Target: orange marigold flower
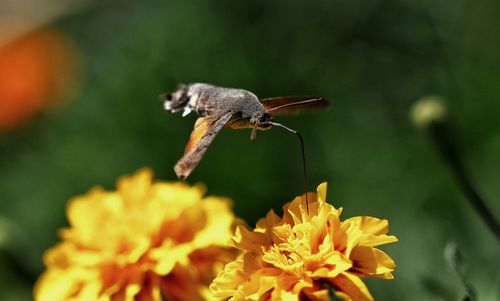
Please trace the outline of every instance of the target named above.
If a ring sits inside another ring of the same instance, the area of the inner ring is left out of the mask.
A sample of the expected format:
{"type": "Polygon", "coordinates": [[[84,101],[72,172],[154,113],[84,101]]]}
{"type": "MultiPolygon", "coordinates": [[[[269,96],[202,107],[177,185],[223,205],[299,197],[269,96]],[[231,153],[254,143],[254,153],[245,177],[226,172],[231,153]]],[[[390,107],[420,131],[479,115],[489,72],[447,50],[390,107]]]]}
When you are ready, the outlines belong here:
{"type": "Polygon", "coordinates": [[[239,225],[233,238],[233,245],[243,252],[235,261],[228,263],[210,286],[214,296],[231,300],[329,300],[329,287],[333,288],[337,296],[345,300],[374,300],[361,277],[393,278],[392,272],[396,266],[393,260],[386,253],[374,247],[380,245],[397,241],[397,237],[385,235],[388,231],[388,221],[366,216],[354,217],[341,222],[339,218],[342,208],[336,209],[326,202],[326,182],[318,186],[317,193],[308,194],[309,204],[307,213],[306,201],[305,197],[298,197],[283,207],[284,213],[282,219],[271,210],[265,218],[259,220],[255,229],[251,231],[239,225]]]}
{"type": "Polygon", "coordinates": [[[69,40],[61,33],[53,29],[47,28],[33,31],[15,39],[0,47],[0,133],[17,127],[29,120],[45,108],[54,105],[56,101],[66,98],[72,90],[78,76],[78,53],[69,40]]]}
{"type": "Polygon", "coordinates": [[[135,301],[164,300],[204,300],[212,298],[207,286],[225,264],[236,257],[236,250],[229,248],[226,243],[234,232],[235,217],[230,209],[230,201],[219,197],[203,197],[203,189],[198,186],[191,187],[183,183],[152,182],[152,172],[146,168],[131,176],[124,177],[118,181],[117,191],[105,191],[100,188],[95,188],[85,195],[74,198],[70,202],[67,211],[70,226],[60,232],[63,241],[45,253],[44,260],[47,269],[35,286],[34,294],[37,301],[87,300],[131,300],[135,301]]]}

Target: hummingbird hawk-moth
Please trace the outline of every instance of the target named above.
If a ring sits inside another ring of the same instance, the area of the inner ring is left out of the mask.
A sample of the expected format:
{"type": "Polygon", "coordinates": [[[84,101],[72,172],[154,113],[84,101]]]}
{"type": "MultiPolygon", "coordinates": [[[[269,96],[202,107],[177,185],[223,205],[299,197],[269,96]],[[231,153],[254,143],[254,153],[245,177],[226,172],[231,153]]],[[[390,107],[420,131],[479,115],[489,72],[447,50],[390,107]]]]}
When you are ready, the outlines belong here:
{"type": "Polygon", "coordinates": [[[302,111],[327,107],[330,103],[325,99],[320,97],[304,96],[291,96],[259,99],[256,95],[246,90],[240,89],[219,87],[203,83],[195,83],[181,86],[174,93],[166,93],[161,96],[166,110],[173,113],[182,112],[183,117],[194,111],[199,117],[195,124],[183,156],[176,164],[174,168],[176,175],[181,179],[187,178],[197,165],[216,136],[223,127],[227,127],[235,129],[248,128],[252,129],[251,139],[255,138],[256,130],[268,130],[274,125],[283,127],[291,131],[296,132],[273,121],[273,116],[281,114],[292,114],[302,111]]]}

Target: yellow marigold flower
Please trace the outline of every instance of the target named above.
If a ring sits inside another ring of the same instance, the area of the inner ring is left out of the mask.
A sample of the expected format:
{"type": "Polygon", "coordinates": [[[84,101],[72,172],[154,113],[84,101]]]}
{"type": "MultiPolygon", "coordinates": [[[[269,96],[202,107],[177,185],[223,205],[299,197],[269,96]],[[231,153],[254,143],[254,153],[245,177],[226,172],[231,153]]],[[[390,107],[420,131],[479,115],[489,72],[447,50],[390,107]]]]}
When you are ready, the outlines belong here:
{"type": "Polygon", "coordinates": [[[60,232],[63,241],[45,253],[44,260],[47,269],[35,286],[34,294],[37,301],[88,300],[132,301],[169,300],[206,300],[212,298],[207,286],[228,261],[234,260],[237,251],[228,247],[227,243],[234,231],[235,218],[231,210],[229,200],[217,197],[203,197],[203,187],[191,187],[183,183],[152,182],[152,172],[146,168],[131,176],[124,177],[118,181],[117,191],[106,191],[100,188],[95,188],[85,195],[76,197],[70,201],[67,211],[70,226],[60,232]]]}
{"type": "Polygon", "coordinates": [[[239,225],[233,238],[233,245],[243,252],[235,261],[228,263],[210,286],[215,296],[235,301],[242,300],[329,300],[329,287],[333,288],[337,296],[345,300],[374,300],[361,277],[393,278],[392,273],[396,266],[393,260],[386,253],[374,247],[380,245],[397,241],[397,237],[385,235],[388,231],[388,221],[366,216],[354,217],[341,222],[339,217],[343,208],[337,209],[326,202],[326,182],[318,186],[317,193],[308,194],[309,204],[307,213],[305,197],[298,197],[283,207],[284,213],[282,219],[271,210],[265,218],[259,220],[255,229],[251,231],[239,225]]]}

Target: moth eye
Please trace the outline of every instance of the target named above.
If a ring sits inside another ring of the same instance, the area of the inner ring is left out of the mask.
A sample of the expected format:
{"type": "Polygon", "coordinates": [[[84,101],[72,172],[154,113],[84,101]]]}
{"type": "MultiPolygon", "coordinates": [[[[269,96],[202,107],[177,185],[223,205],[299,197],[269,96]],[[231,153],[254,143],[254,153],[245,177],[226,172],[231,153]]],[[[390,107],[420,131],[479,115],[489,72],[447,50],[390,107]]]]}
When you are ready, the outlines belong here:
{"type": "Polygon", "coordinates": [[[172,94],[167,94],[166,96],[166,100],[172,100],[172,94]]]}

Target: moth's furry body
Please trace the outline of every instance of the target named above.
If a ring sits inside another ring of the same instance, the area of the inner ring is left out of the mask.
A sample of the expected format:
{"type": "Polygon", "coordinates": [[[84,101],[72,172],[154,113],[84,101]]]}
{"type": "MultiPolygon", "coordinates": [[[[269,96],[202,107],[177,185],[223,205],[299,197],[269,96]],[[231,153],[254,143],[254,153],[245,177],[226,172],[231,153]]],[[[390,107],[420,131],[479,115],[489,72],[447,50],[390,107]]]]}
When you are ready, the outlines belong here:
{"type": "Polygon", "coordinates": [[[202,83],[196,83],[194,84],[181,86],[178,90],[170,95],[165,102],[165,109],[172,112],[184,111],[183,115],[187,115],[192,111],[203,117],[219,116],[224,114],[231,113],[232,117],[226,126],[233,128],[252,128],[255,126],[261,130],[269,129],[272,126],[268,123],[272,121],[272,116],[259,101],[258,97],[254,94],[246,90],[240,89],[219,87],[202,83]]]}
{"type": "Polygon", "coordinates": [[[181,85],[177,91],[163,96],[165,110],[173,113],[182,111],[184,117],[193,111],[200,116],[197,120],[189,141],[186,147],[184,155],[175,165],[174,170],[179,178],[184,179],[192,172],[217,134],[224,126],[236,129],[243,128],[252,128],[252,139],[255,135],[255,130],[269,130],[273,125],[280,125],[273,122],[273,115],[281,113],[292,113],[306,108],[323,107],[328,105],[327,101],[321,98],[298,96],[260,99],[254,94],[244,89],[224,88],[202,83],[195,83],[187,85],[181,85]]]}

